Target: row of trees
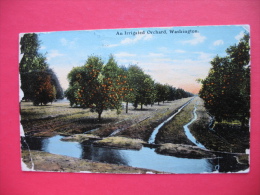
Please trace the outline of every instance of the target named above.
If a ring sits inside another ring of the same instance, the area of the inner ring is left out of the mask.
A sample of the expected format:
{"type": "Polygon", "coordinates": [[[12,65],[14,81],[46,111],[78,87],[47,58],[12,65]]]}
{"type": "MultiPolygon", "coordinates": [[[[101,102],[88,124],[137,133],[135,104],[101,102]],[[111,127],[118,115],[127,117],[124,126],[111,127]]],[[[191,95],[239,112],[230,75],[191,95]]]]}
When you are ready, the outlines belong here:
{"type": "Polygon", "coordinates": [[[37,34],[33,33],[28,33],[23,35],[20,42],[21,48],[21,53],[23,56],[20,62],[19,68],[21,79],[21,88],[24,93],[23,99],[33,101],[34,105],[46,104],[55,100],[56,99],[62,99],[64,95],[63,90],[55,73],[49,66],[46,61],[46,57],[38,51],[40,46],[40,42],[37,34]]]}
{"type": "Polygon", "coordinates": [[[68,75],[69,84],[69,88],[65,91],[65,95],[70,102],[71,107],[74,105],[91,109],[93,112],[97,112],[99,120],[101,119],[101,115],[104,110],[111,109],[116,109],[118,114],[122,111],[122,101],[126,102],[126,112],[128,112],[128,104],[133,102],[133,106],[137,108],[139,104],[143,110],[143,105],[152,105],[156,102],[160,102],[169,101],[185,97],[193,96],[192,94],[187,92],[182,89],[177,89],[171,86],[157,83],[152,79],[150,75],[144,73],[142,69],[136,65],[132,65],[127,68],[125,67],[119,67],[112,54],[105,65],[102,59],[96,56],[90,56],[82,67],[74,67],[68,75]]]}
{"type": "Polygon", "coordinates": [[[200,97],[204,99],[206,109],[214,116],[217,121],[227,120],[228,121],[239,120],[243,126],[248,122],[250,115],[250,55],[249,34],[246,33],[239,43],[233,46],[230,46],[226,51],[227,54],[226,57],[222,57],[216,56],[211,62],[212,66],[207,77],[203,81],[201,79],[202,87],[199,93],[200,97]]]}

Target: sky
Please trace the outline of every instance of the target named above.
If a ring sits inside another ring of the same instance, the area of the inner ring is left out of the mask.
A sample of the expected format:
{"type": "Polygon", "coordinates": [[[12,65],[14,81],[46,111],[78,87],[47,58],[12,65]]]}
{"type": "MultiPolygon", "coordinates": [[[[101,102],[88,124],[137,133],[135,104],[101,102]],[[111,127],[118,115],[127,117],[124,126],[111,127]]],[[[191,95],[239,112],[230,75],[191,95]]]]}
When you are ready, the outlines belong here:
{"type": "Polygon", "coordinates": [[[37,33],[41,44],[39,52],[46,55],[47,62],[57,75],[64,90],[68,89],[67,75],[73,67],[83,66],[89,56],[93,55],[101,57],[106,64],[111,53],[115,58],[118,64],[126,66],[136,64],[143,69],[145,73],[150,75],[156,82],[172,85],[173,87],[180,88],[195,94],[199,92],[200,84],[196,82],[196,79],[205,79],[211,66],[210,61],[217,55],[224,57],[226,54],[225,50],[230,46],[238,43],[243,36],[245,32],[249,32],[249,26],[245,25],[233,26],[207,26],[185,27],[145,28],[97,30],[71,31],[64,31],[37,33]]]}

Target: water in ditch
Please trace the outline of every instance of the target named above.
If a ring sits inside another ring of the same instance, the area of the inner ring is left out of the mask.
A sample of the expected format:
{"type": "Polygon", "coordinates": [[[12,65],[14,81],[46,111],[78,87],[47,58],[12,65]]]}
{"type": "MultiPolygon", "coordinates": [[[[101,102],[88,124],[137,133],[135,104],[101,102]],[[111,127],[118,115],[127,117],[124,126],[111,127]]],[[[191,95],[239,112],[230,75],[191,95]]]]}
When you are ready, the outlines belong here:
{"type": "MultiPolygon", "coordinates": [[[[58,135],[50,138],[32,137],[26,137],[25,139],[29,146],[30,150],[36,150],[48,152],[54,154],[64,155],[77,158],[86,159],[99,162],[111,163],[116,164],[129,166],[134,167],[150,169],[161,171],[169,173],[200,173],[223,172],[236,172],[245,169],[246,167],[237,163],[236,158],[232,155],[226,154],[222,154],[219,158],[213,159],[197,159],[179,158],[171,156],[162,155],[158,154],[152,148],[144,147],[140,151],[132,150],[126,150],[110,148],[97,147],[90,143],[66,142],[60,140],[63,136],[58,135]]],[[[27,149],[28,145],[22,144],[22,149],[27,149]]]]}
{"type": "Polygon", "coordinates": [[[195,104],[193,112],[193,116],[192,120],[185,125],[183,126],[184,130],[185,133],[188,139],[196,145],[201,148],[205,149],[205,146],[201,144],[201,143],[197,141],[195,137],[193,136],[188,127],[195,121],[197,120],[197,115],[196,111],[197,109],[195,104]]]}

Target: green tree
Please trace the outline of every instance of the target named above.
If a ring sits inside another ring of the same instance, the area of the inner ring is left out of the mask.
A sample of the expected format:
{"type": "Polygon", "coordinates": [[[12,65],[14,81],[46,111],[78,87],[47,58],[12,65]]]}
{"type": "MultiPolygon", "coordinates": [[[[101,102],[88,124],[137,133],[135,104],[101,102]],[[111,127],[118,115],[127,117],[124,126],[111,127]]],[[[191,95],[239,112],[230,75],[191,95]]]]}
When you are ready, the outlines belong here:
{"type": "Polygon", "coordinates": [[[108,109],[107,105],[108,101],[108,96],[107,92],[108,92],[102,84],[103,77],[101,73],[104,63],[99,57],[95,56],[90,56],[87,61],[84,68],[85,71],[84,71],[83,75],[78,75],[79,77],[79,86],[78,95],[80,98],[80,104],[85,107],[90,108],[92,112],[97,112],[98,114],[98,119],[101,120],[101,115],[103,111],[104,110],[108,109]]]}
{"type": "Polygon", "coordinates": [[[175,88],[171,86],[169,86],[169,92],[168,101],[172,101],[176,99],[176,88],[175,88]]]}
{"type": "Polygon", "coordinates": [[[84,102],[83,97],[80,93],[81,88],[80,83],[82,83],[82,79],[86,77],[87,77],[87,71],[86,66],[81,66],[83,67],[74,67],[70,72],[67,77],[67,78],[69,82],[69,87],[65,92],[65,96],[70,102],[70,106],[78,106],[84,107],[84,102]]]}
{"type": "Polygon", "coordinates": [[[111,56],[105,66],[104,63],[99,57],[95,56],[90,56],[84,66],[80,67],[73,68],[69,74],[68,73],[68,78],[70,86],[68,90],[65,92],[66,96],[69,100],[71,105],[80,105],[81,107],[90,108],[94,112],[98,112],[98,119],[101,120],[101,116],[104,110],[111,109],[116,109],[118,114],[121,112],[122,106],[122,102],[125,96],[127,90],[125,86],[126,83],[125,76],[122,74],[123,70],[119,68],[113,56],[111,56]]]}
{"type": "Polygon", "coordinates": [[[54,86],[54,87],[56,91],[56,95],[55,99],[63,99],[64,97],[64,93],[59,81],[57,76],[55,72],[50,68],[48,68],[47,71],[48,75],[49,73],[51,77],[51,81],[54,86]]]}
{"type": "Polygon", "coordinates": [[[38,52],[40,46],[40,42],[37,34],[33,33],[28,33],[21,36],[20,45],[21,45],[20,49],[22,56],[19,66],[20,75],[21,81],[21,88],[24,93],[23,99],[29,100],[33,101],[36,106],[39,99],[41,104],[43,103],[45,104],[52,101],[57,98],[63,98],[63,91],[56,75],[49,67],[46,61],[46,57],[38,52]],[[44,89],[41,93],[39,89],[44,89]],[[46,100],[42,100],[45,96],[46,100]],[[38,85],[45,85],[43,86],[36,86],[38,85]],[[39,72],[42,73],[40,76],[39,72]],[[42,77],[46,76],[46,78],[42,77]]]}
{"type": "Polygon", "coordinates": [[[162,87],[162,94],[161,95],[162,99],[160,99],[164,102],[163,103],[167,100],[169,99],[170,87],[168,84],[164,84],[162,87]]]}
{"type": "Polygon", "coordinates": [[[211,62],[212,66],[207,77],[201,81],[202,87],[199,94],[201,98],[203,98],[205,102],[205,106],[210,113],[215,117],[217,121],[227,120],[228,121],[237,120],[241,121],[241,125],[245,125],[249,118],[250,102],[250,64],[249,66],[250,57],[249,34],[245,34],[245,35],[240,41],[237,45],[231,46],[226,50],[228,56],[224,57],[216,56],[211,62]]]}
{"type": "Polygon", "coordinates": [[[134,107],[137,108],[138,104],[142,105],[141,106],[141,110],[143,107],[143,105],[153,104],[155,100],[155,93],[154,82],[150,76],[144,73],[142,69],[136,65],[131,65],[128,69],[129,79],[129,83],[130,87],[132,90],[132,95],[133,97],[131,101],[132,101],[134,107]]]}
{"type": "Polygon", "coordinates": [[[156,97],[155,101],[159,103],[158,104],[159,106],[160,102],[162,102],[164,98],[163,97],[164,91],[163,93],[164,89],[163,85],[159,83],[155,83],[156,97]]]}
{"type": "Polygon", "coordinates": [[[126,106],[125,110],[127,114],[128,112],[128,106],[129,102],[133,102],[135,97],[134,88],[133,90],[133,85],[131,84],[131,80],[130,73],[127,68],[122,66],[121,68],[120,66],[120,75],[122,75],[122,80],[123,84],[122,88],[123,87],[122,91],[123,93],[123,101],[125,101],[126,105],[126,106]]]}
{"type": "Polygon", "coordinates": [[[103,81],[102,86],[107,94],[107,107],[111,108],[112,109],[116,109],[118,114],[120,114],[122,109],[122,102],[125,98],[127,94],[128,87],[127,85],[127,81],[125,73],[123,69],[118,67],[117,63],[112,55],[111,55],[107,63],[104,67],[102,71],[103,81]]]}
{"type": "Polygon", "coordinates": [[[42,105],[42,104],[46,105],[48,102],[52,102],[55,98],[56,96],[56,92],[55,88],[51,82],[51,75],[47,73],[44,71],[40,71],[38,72],[31,72],[31,77],[33,78],[32,87],[34,96],[33,97],[33,104],[36,106],[40,104],[42,105]]]}
{"type": "Polygon", "coordinates": [[[143,103],[145,105],[151,105],[151,107],[154,103],[156,98],[155,83],[149,75],[145,75],[146,77],[144,81],[144,86],[143,84],[144,89],[141,94],[143,95],[141,100],[143,100],[139,103],[141,103],[141,108],[143,103]]]}
{"type": "Polygon", "coordinates": [[[21,73],[35,71],[44,71],[46,70],[48,66],[46,62],[46,58],[41,54],[38,51],[38,50],[40,46],[40,42],[38,38],[38,35],[34,33],[26,33],[28,34],[24,34],[20,41],[20,45],[21,45],[20,49],[21,53],[23,56],[21,60],[19,68],[21,73]]]}

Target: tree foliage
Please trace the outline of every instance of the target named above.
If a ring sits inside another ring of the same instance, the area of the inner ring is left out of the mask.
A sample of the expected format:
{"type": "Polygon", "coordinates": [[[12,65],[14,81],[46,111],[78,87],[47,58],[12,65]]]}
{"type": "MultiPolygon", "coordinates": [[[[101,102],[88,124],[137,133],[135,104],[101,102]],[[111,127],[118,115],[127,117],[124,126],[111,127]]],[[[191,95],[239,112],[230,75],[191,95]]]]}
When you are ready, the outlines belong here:
{"type": "Polygon", "coordinates": [[[84,66],[75,68],[69,73],[68,77],[70,85],[69,89],[65,92],[66,96],[69,100],[71,105],[78,105],[82,107],[90,108],[92,112],[97,112],[99,120],[101,119],[101,115],[104,110],[111,109],[116,109],[118,114],[121,112],[122,102],[126,94],[127,89],[126,82],[126,75],[122,74],[124,73],[123,69],[119,68],[113,56],[110,56],[109,60],[105,66],[104,63],[99,57],[95,56],[90,56],[84,66]]]}
{"type": "Polygon", "coordinates": [[[156,102],[158,102],[158,106],[160,102],[171,101],[175,101],[173,100],[184,98],[191,97],[194,95],[191,93],[187,92],[184,90],[180,88],[176,88],[167,84],[163,84],[157,83],[155,84],[156,94],[156,102]]]}
{"type": "Polygon", "coordinates": [[[28,34],[24,34],[20,42],[21,47],[20,48],[21,54],[23,54],[23,56],[20,63],[20,67],[19,68],[21,73],[27,72],[38,71],[45,71],[48,67],[47,62],[46,64],[46,59],[43,55],[38,52],[38,50],[40,46],[40,42],[38,38],[38,35],[34,33],[26,33],[28,34]]]}
{"type": "Polygon", "coordinates": [[[139,103],[141,106],[141,110],[143,107],[143,105],[153,104],[155,100],[155,95],[154,82],[150,76],[150,75],[145,74],[143,70],[139,67],[136,65],[131,65],[128,69],[129,83],[130,87],[132,90],[132,98],[131,100],[134,106],[136,109],[139,103]]]}
{"type": "Polygon", "coordinates": [[[51,79],[51,82],[54,86],[56,93],[56,98],[54,99],[63,99],[64,97],[64,92],[61,86],[58,78],[55,72],[50,68],[48,68],[46,72],[50,75],[51,79]]]}
{"type": "Polygon", "coordinates": [[[58,99],[63,99],[63,91],[58,79],[56,75],[52,69],[48,65],[46,61],[46,57],[42,54],[38,52],[40,46],[40,42],[37,34],[33,33],[24,34],[20,41],[20,46],[21,54],[23,55],[19,65],[20,74],[21,78],[21,88],[24,93],[23,99],[33,101],[35,105],[42,104],[46,104],[53,101],[57,98],[58,99]]]}
{"type": "Polygon", "coordinates": [[[33,96],[34,94],[33,101],[34,105],[44,104],[45,106],[48,102],[52,102],[55,98],[56,100],[56,90],[51,80],[51,75],[49,74],[45,71],[41,71],[37,72],[33,72],[32,71],[31,76],[33,79],[32,87],[33,91],[33,96]]]}
{"type": "MultiPolygon", "coordinates": [[[[128,111],[128,103],[132,103],[136,110],[139,104],[143,110],[143,105],[153,105],[156,100],[162,101],[171,100],[175,100],[176,90],[172,86],[166,85],[156,84],[150,75],[144,73],[144,72],[138,65],[131,65],[127,68],[123,66],[119,67],[112,54],[105,65],[102,59],[96,56],[90,56],[84,66],[73,68],[68,75],[69,87],[66,91],[65,94],[69,101],[71,106],[78,106],[86,108],[90,108],[92,112],[97,112],[99,120],[101,119],[101,115],[104,110],[111,109],[116,109],[118,114],[122,111],[122,102],[126,101],[126,114],[128,111]],[[157,86],[161,86],[162,90],[160,91],[157,86]]],[[[183,90],[184,94],[183,93],[180,98],[184,97],[188,94],[183,90]]]]}
{"type": "Polygon", "coordinates": [[[205,102],[205,106],[209,112],[215,117],[217,121],[227,120],[228,121],[237,120],[241,121],[242,125],[249,119],[250,101],[250,64],[249,66],[250,56],[249,35],[245,34],[244,36],[237,45],[230,46],[226,51],[227,53],[227,57],[222,57],[216,56],[211,62],[212,66],[207,77],[202,81],[202,87],[199,94],[201,98],[203,98],[205,102]]]}

